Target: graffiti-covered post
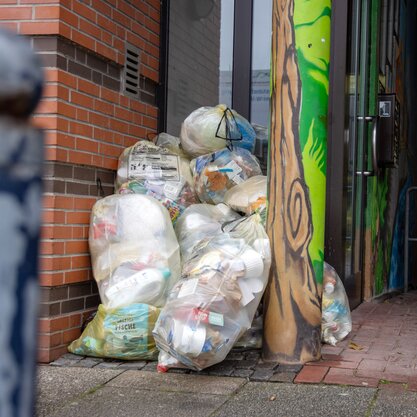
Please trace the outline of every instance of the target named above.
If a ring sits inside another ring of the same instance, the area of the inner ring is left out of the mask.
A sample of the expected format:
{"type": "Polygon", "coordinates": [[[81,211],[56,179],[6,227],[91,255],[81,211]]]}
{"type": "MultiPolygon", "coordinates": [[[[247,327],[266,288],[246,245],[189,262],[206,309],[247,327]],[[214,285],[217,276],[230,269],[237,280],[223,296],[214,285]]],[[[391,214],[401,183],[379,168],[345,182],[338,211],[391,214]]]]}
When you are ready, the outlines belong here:
{"type": "Polygon", "coordinates": [[[325,181],[328,80],[328,73],[330,46],[330,0],[312,0],[308,2],[297,0],[273,0],[272,66],[271,71],[271,113],[269,163],[269,201],[267,230],[271,240],[273,260],[270,278],[264,301],[264,332],[263,359],[284,363],[303,363],[320,358],[321,296],[321,287],[323,268],[325,181]]]}
{"type": "Polygon", "coordinates": [[[41,201],[41,183],[43,148],[43,140],[42,133],[30,125],[29,118],[40,98],[42,87],[42,70],[27,41],[5,31],[0,31],[0,231],[0,416],[17,417],[29,417],[34,415],[34,405],[36,373],[35,368],[37,337],[36,325],[38,314],[38,289],[37,272],[41,201]]]}

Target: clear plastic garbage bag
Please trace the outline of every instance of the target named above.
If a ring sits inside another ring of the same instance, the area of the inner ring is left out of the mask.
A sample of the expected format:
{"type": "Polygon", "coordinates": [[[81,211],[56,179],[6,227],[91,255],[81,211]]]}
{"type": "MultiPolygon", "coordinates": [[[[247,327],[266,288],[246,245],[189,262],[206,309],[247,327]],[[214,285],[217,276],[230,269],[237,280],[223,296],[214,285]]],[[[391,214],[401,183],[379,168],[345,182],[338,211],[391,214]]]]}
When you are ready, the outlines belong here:
{"type": "Polygon", "coordinates": [[[173,223],[185,209],[187,207],[198,202],[197,198],[194,191],[193,178],[191,173],[189,160],[179,155],[173,150],[155,145],[151,142],[142,140],[138,142],[134,145],[123,152],[119,158],[118,170],[116,180],[116,191],[123,194],[135,193],[149,195],[160,201],[169,211],[173,223]]]}
{"type": "Polygon", "coordinates": [[[171,152],[171,153],[176,154],[185,159],[188,159],[188,157],[182,148],[182,146],[179,138],[171,135],[167,133],[164,132],[157,135],[155,143],[158,146],[163,147],[171,152]]]}
{"type": "Polygon", "coordinates": [[[180,137],[182,147],[186,153],[192,158],[207,154],[224,148],[228,142],[233,142],[233,145],[246,149],[252,153],[254,149],[256,135],[253,128],[249,122],[235,111],[222,104],[212,107],[201,107],[191,113],[184,121],[181,128],[180,137]]]}
{"type": "Polygon", "coordinates": [[[159,314],[159,308],[154,307],[146,304],[131,304],[131,305],[115,309],[106,309],[103,305],[99,305],[98,311],[94,318],[87,326],[80,337],[69,345],[68,350],[75,354],[98,357],[102,357],[129,360],[146,360],[155,359],[158,353],[152,333],[153,328],[159,314]]]}
{"type": "Polygon", "coordinates": [[[352,330],[352,323],[348,299],[342,282],[334,268],[325,262],[324,263],[323,289],[322,308],[322,340],[331,345],[336,345],[336,343],[344,339],[352,330]]]}
{"type": "Polygon", "coordinates": [[[224,204],[213,205],[205,204],[197,204],[191,206],[186,209],[177,222],[175,226],[175,230],[178,240],[181,252],[182,262],[188,260],[193,251],[194,247],[199,244],[202,240],[214,236],[222,231],[222,225],[240,218],[240,216],[224,204]]]}
{"type": "MultiPolygon", "coordinates": [[[[247,218],[238,220],[224,227],[225,231],[200,242],[195,248],[191,257],[183,266],[182,278],[173,288],[155,326],[153,333],[158,347],[162,351],[167,353],[191,369],[200,370],[222,361],[242,334],[249,329],[267,283],[271,259],[269,241],[258,214],[247,218]]],[[[167,370],[161,366],[160,370],[167,370]]]]}
{"type": "Polygon", "coordinates": [[[112,195],[97,201],[93,208],[91,219],[89,241],[94,278],[97,282],[101,300],[106,308],[115,308],[134,303],[145,303],[160,307],[164,304],[168,292],[179,278],[181,272],[179,245],[167,210],[158,201],[151,197],[136,194],[112,195]]]}
{"type": "Polygon", "coordinates": [[[246,150],[241,148],[235,148],[232,150],[225,148],[212,154],[201,156],[191,161],[191,167],[194,179],[195,190],[201,202],[216,204],[224,202],[224,197],[227,191],[233,187],[254,176],[261,175],[261,170],[256,157],[246,150]]]}
{"type": "Polygon", "coordinates": [[[224,199],[224,203],[231,207],[232,209],[245,214],[248,215],[252,214],[257,211],[264,211],[267,206],[267,176],[258,175],[250,178],[228,190],[225,194],[224,199]]]}

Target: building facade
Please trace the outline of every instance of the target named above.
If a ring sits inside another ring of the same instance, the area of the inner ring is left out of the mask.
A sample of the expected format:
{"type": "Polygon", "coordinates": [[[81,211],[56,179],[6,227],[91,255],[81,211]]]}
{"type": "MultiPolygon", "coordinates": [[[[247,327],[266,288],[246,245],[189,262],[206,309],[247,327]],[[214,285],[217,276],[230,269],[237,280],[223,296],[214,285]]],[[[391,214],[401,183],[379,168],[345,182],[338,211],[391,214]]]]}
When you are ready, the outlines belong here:
{"type": "MultiPolygon", "coordinates": [[[[178,136],[181,122],[196,107],[224,102],[255,124],[269,127],[269,112],[272,15],[273,0],[19,0],[7,0],[0,3],[0,25],[29,37],[45,68],[45,92],[33,122],[46,131],[43,222],[40,271],[41,301],[39,325],[39,361],[48,363],[64,353],[68,344],[80,335],[82,325],[99,303],[97,288],[92,278],[88,247],[89,218],[92,205],[98,198],[112,193],[117,159],[123,149],[141,139],[151,138],[161,130],[178,136]]],[[[294,0],[294,24],[296,58],[301,71],[303,94],[300,111],[315,119],[306,104],[309,97],[329,97],[328,115],[298,126],[308,194],[312,197],[312,243],[309,250],[317,283],[320,289],[323,259],[334,266],[345,283],[352,307],[365,300],[404,286],[405,199],[407,189],[417,181],[415,118],[416,50],[415,46],[416,6],[409,0],[366,0],[334,1],[316,0],[308,3],[294,0]],[[316,46],[323,43],[323,37],[309,41],[307,31],[314,24],[331,28],[330,62],[324,62],[316,46]]],[[[411,262],[409,284],[417,285],[413,279],[411,262]]]]}

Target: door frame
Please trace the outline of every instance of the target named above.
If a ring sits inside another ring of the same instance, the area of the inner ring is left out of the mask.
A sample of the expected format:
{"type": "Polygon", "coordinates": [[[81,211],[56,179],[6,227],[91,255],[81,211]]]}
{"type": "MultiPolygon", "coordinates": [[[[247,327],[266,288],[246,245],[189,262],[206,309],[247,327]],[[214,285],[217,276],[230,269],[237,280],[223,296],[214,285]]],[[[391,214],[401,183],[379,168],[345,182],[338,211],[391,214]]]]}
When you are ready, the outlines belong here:
{"type": "MultiPolygon", "coordinates": [[[[349,110],[346,104],[346,86],[349,19],[349,3],[345,0],[334,0],[332,7],[332,31],[329,92],[328,131],[328,140],[326,196],[325,258],[339,273],[343,282],[347,279],[345,269],[346,257],[345,248],[347,196],[344,189],[345,181],[345,173],[348,168],[349,150],[345,143],[346,133],[346,116],[349,110]]],[[[357,145],[362,147],[363,161],[358,167],[362,173],[359,179],[355,173],[357,170],[354,163],[353,191],[355,194],[356,182],[361,181],[361,196],[354,196],[354,205],[352,217],[356,217],[355,213],[357,197],[361,200],[361,211],[357,230],[353,226],[354,236],[359,240],[360,253],[356,254],[359,258],[359,271],[353,270],[352,272],[360,275],[360,287],[353,282],[354,288],[347,288],[348,292],[353,291],[350,298],[351,308],[363,301],[364,291],[364,283],[373,277],[365,277],[365,267],[364,263],[365,247],[364,237],[365,233],[366,193],[368,177],[364,175],[365,171],[369,171],[367,154],[370,137],[368,126],[364,125],[355,135],[363,135],[362,139],[356,137],[357,145]],[[361,233],[357,237],[355,232],[361,233]],[[355,293],[360,295],[355,297],[355,293]]],[[[357,53],[360,58],[358,75],[362,74],[363,64],[367,75],[357,85],[358,90],[355,94],[366,91],[364,114],[359,114],[360,110],[356,110],[356,125],[360,116],[364,117],[373,113],[371,108],[377,93],[373,85],[374,79],[372,72],[376,55],[371,54],[371,49],[363,49],[364,43],[369,44],[370,39],[375,44],[375,34],[371,33],[373,22],[372,18],[376,0],[369,0],[368,7],[368,15],[362,16],[364,2],[360,4],[361,21],[359,25],[359,31],[363,31],[362,17],[367,19],[366,38],[359,41],[360,49],[357,53]],[[367,61],[364,65],[363,59],[367,61]]],[[[355,251],[355,241],[352,241],[352,251],[355,251]]]]}

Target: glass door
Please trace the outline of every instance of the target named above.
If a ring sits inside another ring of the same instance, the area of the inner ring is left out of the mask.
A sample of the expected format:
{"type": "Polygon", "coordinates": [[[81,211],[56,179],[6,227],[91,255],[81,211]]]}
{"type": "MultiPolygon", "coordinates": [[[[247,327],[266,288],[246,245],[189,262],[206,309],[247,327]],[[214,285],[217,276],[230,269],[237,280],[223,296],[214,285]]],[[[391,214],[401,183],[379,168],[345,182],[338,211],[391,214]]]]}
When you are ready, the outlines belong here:
{"type": "Polygon", "coordinates": [[[376,168],[375,142],[376,138],[376,118],[368,113],[370,93],[369,73],[370,63],[370,32],[371,0],[351,0],[349,7],[350,21],[348,27],[347,70],[346,94],[345,149],[346,160],[344,178],[345,217],[344,240],[344,255],[345,261],[344,282],[352,308],[359,304],[362,300],[363,280],[364,229],[364,213],[366,201],[367,183],[367,178],[375,174],[376,168]],[[368,144],[370,140],[373,145],[372,150],[368,156],[368,144]]]}

